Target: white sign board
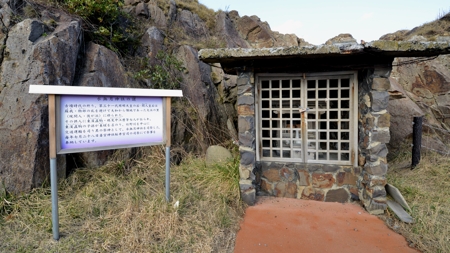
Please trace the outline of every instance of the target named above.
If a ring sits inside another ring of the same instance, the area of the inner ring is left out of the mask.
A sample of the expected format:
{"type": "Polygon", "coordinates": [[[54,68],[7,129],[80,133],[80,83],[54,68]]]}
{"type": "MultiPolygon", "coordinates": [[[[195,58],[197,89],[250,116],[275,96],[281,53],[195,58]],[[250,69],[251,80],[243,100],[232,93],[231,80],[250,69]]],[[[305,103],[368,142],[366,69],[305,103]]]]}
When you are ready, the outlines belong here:
{"type": "Polygon", "coordinates": [[[165,132],[164,109],[163,98],[153,97],[123,96],[98,96],[60,95],[57,104],[57,139],[58,137],[57,150],[58,154],[110,149],[141,146],[164,144],[165,132]]]}

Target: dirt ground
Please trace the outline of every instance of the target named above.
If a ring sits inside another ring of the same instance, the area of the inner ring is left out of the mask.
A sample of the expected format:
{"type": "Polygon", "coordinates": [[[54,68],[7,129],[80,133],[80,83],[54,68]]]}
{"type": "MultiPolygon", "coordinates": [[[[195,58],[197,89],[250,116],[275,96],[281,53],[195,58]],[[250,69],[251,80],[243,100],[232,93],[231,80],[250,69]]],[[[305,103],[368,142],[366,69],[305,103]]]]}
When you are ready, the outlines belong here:
{"type": "Polygon", "coordinates": [[[381,252],[386,253],[418,253],[419,251],[409,247],[405,238],[391,230],[376,215],[371,215],[358,205],[349,203],[348,204],[332,203],[284,198],[259,197],[256,205],[248,207],[236,239],[235,253],[263,252],[304,252],[313,253],[317,252],[350,253],[362,252],[369,253],[381,252]]]}

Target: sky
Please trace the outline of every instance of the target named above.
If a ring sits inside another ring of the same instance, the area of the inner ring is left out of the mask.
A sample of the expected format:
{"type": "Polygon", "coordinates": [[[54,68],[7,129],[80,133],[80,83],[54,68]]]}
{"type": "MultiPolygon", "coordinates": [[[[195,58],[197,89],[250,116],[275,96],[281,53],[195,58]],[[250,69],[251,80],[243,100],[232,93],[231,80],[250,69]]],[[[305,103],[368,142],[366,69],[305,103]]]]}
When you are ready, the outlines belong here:
{"type": "Polygon", "coordinates": [[[269,24],[272,30],[282,33],[292,33],[312,44],[323,44],[329,39],[343,33],[350,33],[359,43],[362,39],[367,42],[377,40],[383,35],[405,29],[410,30],[415,27],[434,20],[444,13],[450,12],[450,0],[371,0],[367,1],[361,0],[260,0],[228,0],[224,1],[216,0],[199,0],[199,2],[216,11],[220,9],[224,11],[238,10],[240,17],[255,15],[269,24]]]}

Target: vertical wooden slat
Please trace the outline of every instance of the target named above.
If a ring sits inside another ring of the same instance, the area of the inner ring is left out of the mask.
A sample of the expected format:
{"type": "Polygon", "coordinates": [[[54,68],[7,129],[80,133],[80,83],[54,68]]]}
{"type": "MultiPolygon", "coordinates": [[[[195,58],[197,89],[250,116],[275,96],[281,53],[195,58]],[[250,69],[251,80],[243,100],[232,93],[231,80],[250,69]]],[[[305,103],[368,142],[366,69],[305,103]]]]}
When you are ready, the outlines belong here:
{"type": "Polygon", "coordinates": [[[49,127],[49,151],[50,159],[55,158],[56,158],[56,112],[55,105],[56,107],[55,99],[55,95],[53,94],[49,94],[48,97],[49,127]]]}

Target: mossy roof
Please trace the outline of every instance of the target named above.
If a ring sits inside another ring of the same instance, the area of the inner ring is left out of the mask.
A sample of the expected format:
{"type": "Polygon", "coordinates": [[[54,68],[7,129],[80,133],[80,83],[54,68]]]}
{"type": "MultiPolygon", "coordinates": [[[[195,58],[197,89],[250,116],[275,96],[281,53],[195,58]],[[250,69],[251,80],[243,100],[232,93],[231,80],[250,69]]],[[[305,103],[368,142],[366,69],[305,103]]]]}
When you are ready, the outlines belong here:
{"type": "Polygon", "coordinates": [[[207,63],[220,63],[227,73],[234,73],[236,68],[240,68],[246,66],[261,71],[272,71],[276,72],[287,69],[291,72],[293,68],[308,68],[330,70],[336,70],[340,67],[349,69],[364,66],[370,66],[382,64],[390,64],[395,57],[430,57],[442,54],[450,54],[450,41],[437,42],[427,41],[389,41],[379,40],[361,44],[353,43],[345,43],[329,45],[315,45],[299,47],[298,46],[290,47],[268,48],[255,49],[239,48],[202,49],[199,53],[199,59],[207,63]]]}

